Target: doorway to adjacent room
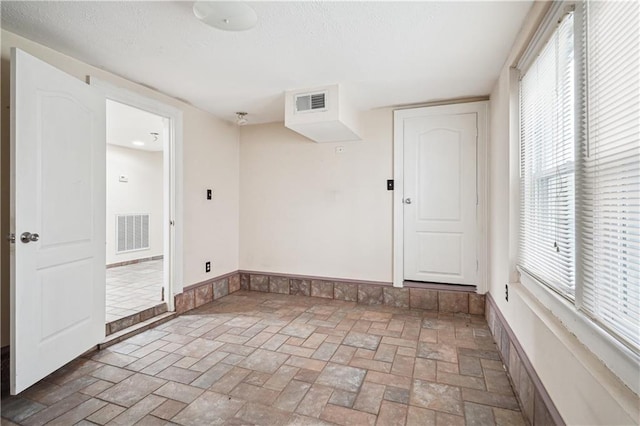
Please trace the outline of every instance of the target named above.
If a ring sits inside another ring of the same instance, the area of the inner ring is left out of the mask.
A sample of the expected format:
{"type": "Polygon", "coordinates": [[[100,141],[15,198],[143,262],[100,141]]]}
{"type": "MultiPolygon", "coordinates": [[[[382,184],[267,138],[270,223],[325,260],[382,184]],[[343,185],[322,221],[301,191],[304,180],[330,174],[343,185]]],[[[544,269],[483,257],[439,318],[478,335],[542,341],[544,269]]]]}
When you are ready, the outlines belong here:
{"type": "Polygon", "coordinates": [[[106,322],[109,323],[164,304],[164,225],[165,219],[163,209],[165,193],[163,169],[168,122],[167,118],[116,101],[106,100],[106,154],[107,162],[106,173],[106,322]]]}

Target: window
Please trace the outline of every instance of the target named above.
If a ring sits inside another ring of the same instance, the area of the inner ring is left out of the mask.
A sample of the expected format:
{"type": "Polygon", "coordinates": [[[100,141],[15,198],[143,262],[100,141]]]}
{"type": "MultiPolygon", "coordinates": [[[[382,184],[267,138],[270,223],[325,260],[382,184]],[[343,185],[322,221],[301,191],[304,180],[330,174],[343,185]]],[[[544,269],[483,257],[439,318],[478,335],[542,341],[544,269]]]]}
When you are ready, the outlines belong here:
{"type": "Polygon", "coordinates": [[[523,271],[563,296],[578,309],[637,353],[640,348],[640,4],[636,2],[580,2],[570,9],[561,10],[566,4],[557,6],[550,12],[554,26],[543,30],[547,38],[538,35],[536,49],[530,49],[518,66],[520,70],[521,219],[519,265],[523,271]]]}
{"type": "Polygon", "coordinates": [[[575,269],[574,230],[575,226],[574,203],[574,179],[575,141],[573,113],[575,80],[574,73],[573,12],[565,16],[561,24],[544,47],[537,58],[522,77],[520,85],[521,172],[521,263],[531,274],[563,294],[572,298],[574,293],[575,269]]]}

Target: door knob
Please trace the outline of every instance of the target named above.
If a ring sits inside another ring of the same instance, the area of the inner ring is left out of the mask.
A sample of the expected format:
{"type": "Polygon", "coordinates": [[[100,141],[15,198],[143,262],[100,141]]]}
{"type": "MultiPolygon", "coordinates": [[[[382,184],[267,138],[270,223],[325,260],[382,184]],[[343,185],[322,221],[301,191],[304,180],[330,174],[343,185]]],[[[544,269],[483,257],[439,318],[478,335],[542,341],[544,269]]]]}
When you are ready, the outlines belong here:
{"type": "Polygon", "coordinates": [[[37,242],[39,239],[39,234],[35,233],[25,232],[21,234],[20,238],[21,242],[22,242],[26,244],[30,242],[37,242]]]}
{"type": "Polygon", "coordinates": [[[411,198],[407,198],[402,201],[406,204],[410,204],[412,203],[411,198]]]}

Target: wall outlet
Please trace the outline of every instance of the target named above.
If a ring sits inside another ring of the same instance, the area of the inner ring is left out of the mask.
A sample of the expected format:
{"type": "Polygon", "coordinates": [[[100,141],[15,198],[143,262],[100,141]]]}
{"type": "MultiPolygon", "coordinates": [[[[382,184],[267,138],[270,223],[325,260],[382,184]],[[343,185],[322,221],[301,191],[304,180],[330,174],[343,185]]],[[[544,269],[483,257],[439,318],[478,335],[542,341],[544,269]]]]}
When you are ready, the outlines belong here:
{"type": "Polygon", "coordinates": [[[209,261],[208,260],[205,264],[205,272],[207,273],[211,272],[211,262],[209,261]]]}
{"type": "Polygon", "coordinates": [[[508,284],[505,284],[505,300],[508,301],[509,299],[509,288],[508,284]]]}

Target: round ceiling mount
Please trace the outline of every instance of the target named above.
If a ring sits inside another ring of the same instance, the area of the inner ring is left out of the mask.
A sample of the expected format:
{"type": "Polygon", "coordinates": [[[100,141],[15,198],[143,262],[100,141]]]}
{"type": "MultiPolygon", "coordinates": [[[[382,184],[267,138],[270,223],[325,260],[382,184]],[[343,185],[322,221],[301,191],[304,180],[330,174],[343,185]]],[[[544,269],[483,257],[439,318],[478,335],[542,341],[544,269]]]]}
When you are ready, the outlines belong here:
{"type": "Polygon", "coordinates": [[[247,112],[236,112],[236,124],[240,126],[244,126],[244,125],[248,124],[248,119],[246,118],[247,112]]]}
{"type": "Polygon", "coordinates": [[[193,6],[193,12],[197,18],[206,24],[225,31],[243,31],[253,28],[257,22],[257,16],[254,10],[245,3],[230,1],[196,1],[193,6]]]}

